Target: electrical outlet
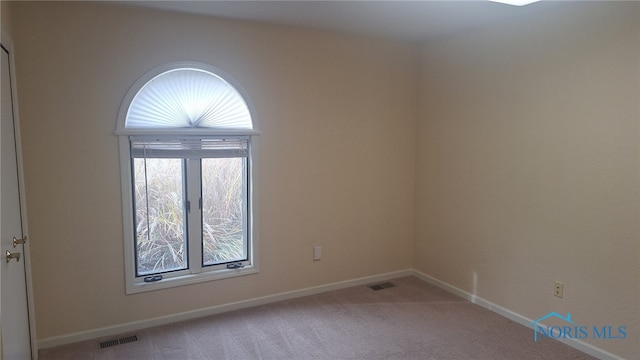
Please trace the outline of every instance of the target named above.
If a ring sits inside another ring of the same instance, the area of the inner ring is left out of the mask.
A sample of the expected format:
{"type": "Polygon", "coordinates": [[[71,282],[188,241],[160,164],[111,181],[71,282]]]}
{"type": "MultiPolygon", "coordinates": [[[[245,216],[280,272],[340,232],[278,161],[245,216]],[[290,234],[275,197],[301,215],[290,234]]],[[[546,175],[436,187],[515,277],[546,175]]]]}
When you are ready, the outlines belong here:
{"type": "Polygon", "coordinates": [[[559,298],[563,298],[563,283],[559,281],[555,281],[554,284],[554,296],[558,297],[559,298]]]}

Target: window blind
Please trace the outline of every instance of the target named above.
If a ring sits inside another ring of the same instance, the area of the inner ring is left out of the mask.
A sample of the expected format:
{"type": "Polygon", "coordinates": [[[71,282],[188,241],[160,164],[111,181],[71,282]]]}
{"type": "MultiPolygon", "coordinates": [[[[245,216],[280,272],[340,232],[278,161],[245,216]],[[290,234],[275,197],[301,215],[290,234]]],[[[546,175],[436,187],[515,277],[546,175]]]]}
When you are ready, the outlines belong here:
{"type": "Polygon", "coordinates": [[[144,85],[133,98],[127,114],[125,127],[129,129],[170,128],[209,128],[232,129],[253,129],[252,122],[249,110],[242,96],[228,83],[217,75],[201,69],[189,68],[184,68],[168,71],[157,76],[144,85]]]}
{"type": "Polygon", "coordinates": [[[242,136],[240,137],[192,137],[170,138],[144,137],[131,137],[130,140],[132,158],[186,158],[190,159],[217,158],[248,157],[250,142],[249,137],[242,136]]]}

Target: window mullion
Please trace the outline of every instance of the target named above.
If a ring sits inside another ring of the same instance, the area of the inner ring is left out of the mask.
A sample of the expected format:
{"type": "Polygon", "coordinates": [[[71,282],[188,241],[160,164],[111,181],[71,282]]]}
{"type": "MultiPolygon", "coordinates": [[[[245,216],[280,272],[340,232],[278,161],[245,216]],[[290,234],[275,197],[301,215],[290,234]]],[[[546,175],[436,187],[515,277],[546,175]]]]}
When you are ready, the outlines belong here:
{"type": "Polygon", "coordinates": [[[202,209],[199,205],[201,197],[201,159],[186,159],[186,166],[187,188],[187,200],[189,201],[188,218],[188,243],[189,265],[192,274],[196,274],[202,272],[202,209]]]}

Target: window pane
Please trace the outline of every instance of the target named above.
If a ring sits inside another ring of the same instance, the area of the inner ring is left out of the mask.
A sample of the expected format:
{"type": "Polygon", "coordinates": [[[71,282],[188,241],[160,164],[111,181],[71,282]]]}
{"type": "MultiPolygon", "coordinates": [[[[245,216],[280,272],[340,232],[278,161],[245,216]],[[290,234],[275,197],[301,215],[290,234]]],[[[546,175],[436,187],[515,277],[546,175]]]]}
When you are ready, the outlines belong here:
{"type": "Polygon", "coordinates": [[[211,159],[202,159],[202,186],[203,208],[203,265],[210,265],[220,263],[243,260],[247,258],[245,242],[244,224],[245,192],[244,170],[245,158],[213,158],[211,159]]]}
{"type": "Polygon", "coordinates": [[[134,158],[134,175],[136,224],[137,275],[143,275],[187,268],[185,225],[185,215],[182,159],[162,159],[150,158],[144,159],[134,158]]]}

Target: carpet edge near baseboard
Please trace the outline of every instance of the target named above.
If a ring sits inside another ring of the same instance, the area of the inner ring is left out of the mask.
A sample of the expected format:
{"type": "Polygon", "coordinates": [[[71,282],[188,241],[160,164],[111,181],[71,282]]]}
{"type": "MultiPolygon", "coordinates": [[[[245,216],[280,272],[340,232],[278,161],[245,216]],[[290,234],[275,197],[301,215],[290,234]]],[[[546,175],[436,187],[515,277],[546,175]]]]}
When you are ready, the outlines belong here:
{"type": "Polygon", "coordinates": [[[148,328],[228,312],[306,296],[313,295],[344,288],[391,280],[396,278],[416,275],[413,269],[407,269],[348,280],[279,293],[233,302],[190,311],[141,320],[62,335],[45,338],[37,340],[38,349],[46,349],[78,342],[107,337],[125,333],[129,333],[148,328]]]}
{"type": "MultiPolygon", "coordinates": [[[[129,333],[148,328],[218,314],[297,298],[350,287],[385,281],[407,276],[414,276],[426,282],[442,289],[526,327],[533,329],[531,324],[532,320],[515,312],[486,300],[415,269],[406,269],[387,273],[347,280],[254,298],[185,312],[126,323],[46,338],[37,341],[38,349],[45,349],[88,340],[103,338],[120,334],[129,333]]],[[[595,346],[576,339],[556,339],[569,346],[592,356],[605,360],[624,360],[616,355],[595,346]]]]}

